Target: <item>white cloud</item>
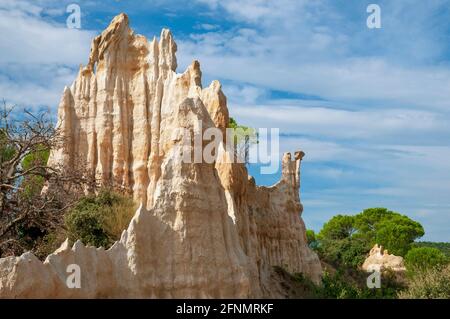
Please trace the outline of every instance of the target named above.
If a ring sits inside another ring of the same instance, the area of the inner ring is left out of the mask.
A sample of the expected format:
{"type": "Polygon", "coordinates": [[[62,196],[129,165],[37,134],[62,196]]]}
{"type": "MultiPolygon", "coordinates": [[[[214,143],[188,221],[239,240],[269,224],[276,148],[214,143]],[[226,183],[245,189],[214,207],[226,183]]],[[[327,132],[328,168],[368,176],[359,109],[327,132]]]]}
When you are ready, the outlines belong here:
{"type": "Polygon", "coordinates": [[[8,103],[28,107],[48,106],[55,109],[65,85],[70,85],[74,79],[80,63],[87,62],[91,41],[96,32],[88,30],[82,30],[68,29],[65,24],[48,21],[43,18],[43,14],[54,16],[60,14],[65,15],[65,6],[62,2],[58,4],[50,1],[15,1],[5,0],[0,3],[0,59],[0,98],[5,99],[8,103]]]}
{"type": "MultiPolygon", "coordinates": [[[[83,61],[87,61],[90,47],[90,43],[95,33],[91,31],[85,30],[68,29],[65,24],[57,24],[48,22],[42,19],[40,15],[42,8],[21,1],[11,5],[6,5],[3,2],[0,8],[0,28],[2,31],[0,34],[0,63],[18,63],[25,64],[29,63],[48,64],[67,64],[76,65],[83,61]]],[[[6,4],[10,4],[9,0],[6,4]]]]}
{"type": "MultiPolygon", "coordinates": [[[[314,136],[323,136],[334,139],[339,138],[362,140],[377,140],[388,138],[394,141],[416,138],[422,138],[424,134],[432,134],[437,135],[450,134],[450,129],[447,118],[436,112],[402,109],[374,109],[350,110],[334,109],[320,106],[320,102],[315,102],[316,106],[311,106],[303,101],[297,101],[297,106],[278,103],[274,100],[270,105],[236,104],[230,102],[230,113],[241,121],[250,124],[255,127],[279,127],[282,133],[298,134],[314,136]]],[[[245,95],[242,100],[252,99],[252,95],[245,95]]],[[[242,90],[237,93],[239,97],[246,90],[242,90]]],[[[235,93],[231,89],[229,93],[235,93]]]]}
{"type": "Polygon", "coordinates": [[[34,108],[45,106],[50,107],[50,109],[56,110],[57,104],[62,94],[64,86],[69,86],[73,81],[76,76],[77,71],[71,69],[60,65],[53,66],[49,65],[33,65],[16,66],[16,68],[7,68],[8,74],[21,73],[25,73],[25,75],[33,75],[30,77],[25,76],[13,79],[6,75],[0,73],[0,98],[6,100],[9,104],[16,105],[21,107],[34,108]]]}
{"type": "Polygon", "coordinates": [[[353,102],[376,102],[380,104],[394,104],[401,107],[428,108],[448,110],[450,106],[450,68],[444,66],[440,67],[421,67],[413,69],[397,65],[393,65],[381,58],[348,58],[340,59],[338,63],[326,61],[319,62],[304,60],[294,52],[288,57],[277,57],[277,50],[284,50],[273,46],[268,42],[262,45],[258,39],[247,40],[242,37],[234,37],[226,44],[219,42],[223,37],[219,34],[213,34],[205,38],[193,37],[193,42],[181,42],[179,46],[181,54],[180,65],[188,65],[188,61],[195,59],[202,61],[202,70],[210,76],[241,82],[272,89],[318,96],[332,100],[353,102]]]}
{"type": "Polygon", "coordinates": [[[440,33],[448,31],[445,22],[450,18],[450,13],[444,1],[439,0],[411,5],[400,1],[381,1],[383,16],[383,28],[378,31],[369,31],[365,25],[366,12],[364,4],[356,1],[349,1],[340,8],[331,1],[301,1],[289,0],[273,1],[253,0],[245,1],[232,0],[228,1],[199,1],[208,4],[210,8],[224,19],[236,22],[232,28],[204,34],[195,34],[180,43],[180,65],[186,65],[193,59],[199,59],[202,63],[204,72],[209,76],[243,82],[267,88],[320,96],[327,99],[349,102],[375,102],[403,107],[450,109],[450,64],[441,62],[450,48],[440,33]]]}
{"type": "Polygon", "coordinates": [[[201,23],[203,24],[199,24],[194,27],[196,29],[210,31],[215,30],[220,28],[220,26],[216,24],[215,24],[201,23]]]}

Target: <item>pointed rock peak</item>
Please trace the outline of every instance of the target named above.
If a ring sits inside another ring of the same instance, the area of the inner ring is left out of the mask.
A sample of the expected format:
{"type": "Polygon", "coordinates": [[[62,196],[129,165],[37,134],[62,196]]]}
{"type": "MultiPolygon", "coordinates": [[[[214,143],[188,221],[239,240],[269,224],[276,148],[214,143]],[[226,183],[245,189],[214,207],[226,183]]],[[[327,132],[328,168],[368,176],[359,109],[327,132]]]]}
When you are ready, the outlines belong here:
{"type": "Polygon", "coordinates": [[[101,36],[101,40],[104,41],[112,40],[111,38],[112,34],[116,34],[126,32],[130,30],[128,17],[126,14],[122,13],[113,18],[108,27],[102,32],[101,36]]]}
{"type": "Polygon", "coordinates": [[[139,220],[143,214],[149,213],[148,212],[143,202],[141,202],[137,210],[136,211],[134,216],[133,219],[139,220]]]}
{"type": "Polygon", "coordinates": [[[168,29],[162,29],[161,33],[159,45],[159,50],[162,56],[162,65],[166,65],[173,71],[175,71],[177,67],[177,61],[176,56],[177,46],[173,38],[172,32],[168,29]]]}
{"type": "Polygon", "coordinates": [[[64,111],[70,106],[70,104],[72,97],[72,92],[70,88],[66,86],[65,85],[64,90],[62,96],[61,96],[59,104],[60,106],[59,112],[64,111]]]}
{"type": "Polygon", "coordinates": [[[120,14],[114,17],[107,29],[107,30],[113,28],[113,29],[117,27],[119,25],[123,25],[127,26],[129,25],[129,21],[128,16],[124,13],[120,13],[120,14]]]}
{"type": "Polygon", "coordinates": [[[213,80],[210,85],[209,87],[216,92],[219,92],[220,91],[222,86],[220,82],[217,80],[213,80]]]}
{"type": "Polygon", "coordinates": [[[299,150],[294,153],[294,159],[292,160],[291,153],[284,153],[282,160],[282,175],[281,180],[292,184],[295,188],[299,188],[300,163],[305,154],[303,151],[299,150]]]}
{"type": "Polygon", "coordinates": [[[24,253],[18,258],[31,262],[29,261],[33,261],[38,258],[37,257],[33,255],[33,253],[29,251],[28,251],[24,253]]]}
{"type": "Polygon", "coordinates": [[[58,254],[62,252],[67,251],[70,249],[70,245],[69,240],[67,237],[66,239],[61,245],[53,254],[58,254]]]}
{"type": "Polygon", "coordinates": [[[300,151],[296,151],[295,154],[295,160],[299,160],[301,161],[305,155],[305,153],[303,151],[299,150],[300,151]]]}
{"type": "Polygon", "coordinates": [[[105,52],[111,45],[113,43],[117,42],[117,39],[123,38],[127,36],[132,34],[129,24],[128,15],[122,13],[113,18],[113,19],[109,25],[99,36],[95,37],[91,44],[91,50],[88,64],[86,69],[93,70],[95,63],[102,59],[105,52]]]}
{"type": "Polygon", "coordinates": [[[200,70],[200,62],[197,60],[195,60],[191,63],[191,67],[196,70],[200,70]]]}
{"type": "Polygon", "coordinates": [[[194,60],[189,67],[189,72],[191,76],[192,81],[198,86],[201,88],[202,86],[201,82],[201,78],[202,74],[200,68],[200,63],[196,60],[194,60]]]}
{"type": "Polygon", "coordinates": [[[73,244],[72,249],[74,251],[84,248],[85,248],[84,244],[80,241],[82,240],[78,240],[73,244]]]}
{"type": "Polygon", "coordinates": [[[163,28],[161,32],[160,39],[162,40],[166,40],[173,41],[173,36],[171,31],[169,30],[171,29],[163,28]]]}
{"type": "Polygon", "coordinates": [[[71,91],[69,87],[67,86],[65,86],[64,89],[63,94],[63,98],[67,97],[65,96],[69,96],[71,95],[71,91]]]}

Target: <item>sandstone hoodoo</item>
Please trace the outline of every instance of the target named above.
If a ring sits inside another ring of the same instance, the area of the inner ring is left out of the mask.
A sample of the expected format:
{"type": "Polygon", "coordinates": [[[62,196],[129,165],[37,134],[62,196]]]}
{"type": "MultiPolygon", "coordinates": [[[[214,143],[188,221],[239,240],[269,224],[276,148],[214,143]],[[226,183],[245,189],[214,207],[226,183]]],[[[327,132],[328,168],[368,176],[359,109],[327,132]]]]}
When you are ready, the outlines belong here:
{"type": "Polygon", "coordinates": [[[172,133],[177,128],[193,129],[200,122],[203,128],[217,127],[224,130],[229,121],[226,99],[217,80],[208,87],[202,89],[200,65],[195,60],[182,75],[176,73],[177,62],[175,54],[177,47],[169,30],[163,30],[159,39],[148,40],[130,30],[127,15],[116,16],[107,29],[93,40],[88,64],[80,69],[77,77],[70,88],[65,88],[58,110],[58,125],[68,141],[62,148],[52,150],[48,164],[72,167],[81,163],[97,178],[106,184],[113,183],[129,190],[141,205],[119,241],[109,249],[86,247],[78,240],[71,248],[67,241],[42,263],[31,253],[0,259],[0,297],[72,297],[95,298],[111,297],[178,298],[215,298],[282,297],[283,293],[272,277],[273,266],[281,266],[291,272],[301,272],[318,282],[322,274],[318,256],[307,247],[304,223],[301,218],[302,207],[299,196],[301,152],[283,157],[281,181],[270,187],[257,186],[242,163],[185,163],[177,154],[179,141],[172,133]],[[77,264],[81,274],[81,288],[70,288],[65,284],[68,276],[67,266],[77,264]]]}
{"type": "Polygon", "coordinates": [[[390,254],[387,249],[382,249],[384,248],[376,243],[370,251],[369,255],[364,262],[362,266],[362,269],[367,272],[379,271],[384,271],[389,269],[398,272],[404,271],[406,270],[402,256],[397,256],[390,254]]]}

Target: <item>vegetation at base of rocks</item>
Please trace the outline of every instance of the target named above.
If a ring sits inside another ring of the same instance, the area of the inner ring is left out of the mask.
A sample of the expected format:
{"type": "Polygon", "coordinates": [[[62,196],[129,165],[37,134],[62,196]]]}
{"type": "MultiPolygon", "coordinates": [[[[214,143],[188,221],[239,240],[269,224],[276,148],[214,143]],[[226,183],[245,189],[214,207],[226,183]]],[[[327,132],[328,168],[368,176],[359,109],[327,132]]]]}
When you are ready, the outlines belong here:
{"type": "MultiPolygon", "coordinates": [[[[301,290],[301,298],[338,299],[392,299],[397,298],[398,292],[406,288],[403,283],[394,272],[387,271],[382,274],[382,287],[378,289],[369,289],[366,284],[367,276],[365,272],[348,268],[330,271],[324,271],[322,279],[320,283],[316,284],[301,273],[290,274],[290,280],[294,281],[297,285],[295,290],[301,290]]],[[[286,271],[279,267],[275,267],[276,272],[286,271]]]]}
{"type": "Polygon", "coordinates": [[[31,251],[41,260],[57,249],[67,236],[73,241],[80,239],[86,244],[107,247],[115,240],[119,238],[121,233],[127,226],[135,210],[135,206],[131,198],[115,192],[115,185],[108,185],[110,190],[99,191],[100,187],[94,176],[86,176],[87,170],[78,162],[70,167],[47,164],[51,149],[62,147],[67,142],[46,111],[34,112],[16,109],[4,103],[0,110],[0,257],[14,255],[18,256],[27,251],[31,251]],[[81,196],[86,192],[99,195],[81,196]]]}
{"type": "MultiPolygon", "coordinates": [[[[54,229],[50,229],[37,235],[35,239],[30,239],[29,248],[39,259],[43,260],[60,246],[67,237],[72,245],[76,240],[80,240],[86,245],[108,248],[116,241],[120,239],[121,234],[128,226],[137,208],[131,197],[108,189],[101,189],[97,195],[90,195],[82,197],[74,204],[73,208],[69,209],[60,217],[62,220],[62,226],[54,229]]],[[[19,231],[20,238],[26,236],[19,231]]]]}
{"type": "Polygon", "coordinates": [[[92,195],[82,198],[67,214],[65,218],[65,222],[67,230],[67,234],[70,241],[73,242],[79,239],[86,245],[109,248],[114,241],[118,240],[123,230],[126,229],[134,214],[136,209],[136,205],[130,197],[116,193],[108,189],[104,189],[97,195],[92,195]]]}
{"type": "Polygon", "coordinates": [[[449,265],[445,267],[437,266],[421,270],[415,273],[407,279],[407,288],[399,293],[399,298],[406,299],[450,299],[450,267],[449,265]]]}
{"type": "Polygon", "coordinates": [[[393,299],[397,298],[397,293],[404,288],[402,281],[400,281],[397,275],[390,271],[386,271],[381,274],[381,288],[367,288],[367,278],[368,274],[365,272],[357,270],[347,271],[339,270],[333,274],[325,272],[322,281],[322,285],[320,286],[321,298],[344,299],[393,299]]]}
{"type": "Polygon", "coordinates": [[[82,197],[62,216],[63,222],[63,227],[45,233],[39,238],[35,240],[33,252],[39,259],[44,260],[47,256],[55,251],[63,242],[67,237],[72,245],[76,240],[80,240],[86,245],[108,248],[116,241],[120,239],[121,234],[128,226],[136,210],[136,206],[131,197],[109,189],[101,189],[97,195],[93,194],[82,197]]]}

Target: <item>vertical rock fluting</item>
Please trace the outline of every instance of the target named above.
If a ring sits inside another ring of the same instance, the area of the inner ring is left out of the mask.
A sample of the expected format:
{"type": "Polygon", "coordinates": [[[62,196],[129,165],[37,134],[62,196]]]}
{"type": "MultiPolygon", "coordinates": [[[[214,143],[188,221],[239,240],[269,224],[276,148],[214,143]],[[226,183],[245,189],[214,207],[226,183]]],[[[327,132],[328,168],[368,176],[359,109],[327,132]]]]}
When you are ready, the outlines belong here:
{"type": "MultiPolygon", "coordinates": [[[[284,154],[281,181],[271,187],[257,187],[242,163],[185,163],[180,155],[182,140],[176,131],[182,128],[193,132],[200,123],[203,130],[214,126],[225,131],[229,120],[225,96],[218,81],[213,81],[209,87],[202,89],[200,65],[196,60],[181,74],[177,74],[176,45],[169,30],[163,30],[159,42],[136,34],[129,28],[127,15],[121,14],[115,18],[104,32],[93,40],[88,64],[80,69],[76,79],[70,88],[65,88],[58,110],[58,124],[67,141],[60,149],[52,150],[48,164],[73,167],[81,163],[96,178],[106,184],[113,184],[130,191],[141,206],[120,239],[109,249],[86,247],[79,241],[70,248],[67,241],[42,263],[31,253],[0,259],[0,297],[75,297],[100,298],[109,297],[198,298],[217,297],[221,298],[280,297],[279,292],[273,290],[272,266],[281,266],[292,272],[302,272],[317,282],[322,270],[318,258],[307,246],[304,224],[300,216],[302,209],[299,197],[301,152],[297,152],[292,160],[290,154],[284,154]],[[78,264],[81,270],[81,289],[69,289],[66,285],[68,264],[78,264]]],[[[193,135],[190,142],[193,149],[193,135]]]]}

